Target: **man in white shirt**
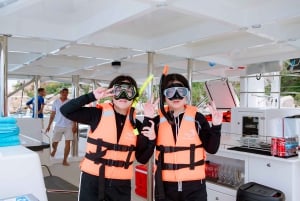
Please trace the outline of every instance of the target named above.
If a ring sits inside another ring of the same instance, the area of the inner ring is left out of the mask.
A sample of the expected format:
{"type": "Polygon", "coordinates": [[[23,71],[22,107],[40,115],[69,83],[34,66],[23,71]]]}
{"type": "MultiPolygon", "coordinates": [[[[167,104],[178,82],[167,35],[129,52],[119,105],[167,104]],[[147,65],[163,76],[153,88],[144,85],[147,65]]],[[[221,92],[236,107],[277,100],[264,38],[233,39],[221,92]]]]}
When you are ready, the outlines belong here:
{"type": "Polygon", "coordinates": [[[52,145],[52,149],[51,156],[54,157],[59,143],[62,139],[63,134],[64,135],[65,141],[64,156],[62,165],[69,166],[69,164],[67,161],[68,156],[70,152],[71,141],[73,140],[73,136],[76,131],[77,127],[76,128],[76,123],[66,118],[62,115],[60,111],[60,107],[64,104],[69,101],[68,96],[68,92],[69,92],[67,88],[63,88],[60,92],[60,98],[56,99],[53,103],[52,110],[50,117],[48,126],[45,132],[49,132],[53,120],[55,121],[55,125],[53,130],[52,145]]]}

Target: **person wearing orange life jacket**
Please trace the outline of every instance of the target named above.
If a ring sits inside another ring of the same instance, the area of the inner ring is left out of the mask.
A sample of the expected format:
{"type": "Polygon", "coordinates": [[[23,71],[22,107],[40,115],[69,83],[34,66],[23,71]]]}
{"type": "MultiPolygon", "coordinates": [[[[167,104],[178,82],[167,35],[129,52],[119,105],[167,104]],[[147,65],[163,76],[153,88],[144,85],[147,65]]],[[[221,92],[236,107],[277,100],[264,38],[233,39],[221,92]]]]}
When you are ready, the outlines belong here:
{"type": "Polygon", "coordinates": [[[185,77],[179,74],[169,74],[162,77],[160,85],[160,96],[161,106],[157,116],[154,116],[154,112],[155,104],[149,102],[144,105],[144,124],[146,125],[148,120],[152,120],[155,124],[156,141],[155,166],[155,201],[207,201],[207,196],[205,178],[205,168],[204,164],[205,156],[205,152],[213,154],[217,152],[220,142],[220,134],[222,118],[222,113],[216,110],[214,103],[212,103],[208,106],[212,114],[212,125],[211,127],[202,113],[197,112],[197,108],[188,104],[190,93],[190,88],[188,82],[185,77]],[[165,102],[168,105],[164,106],[165,102]]]}
{"type": "Polygon", "coordinates": [[[100,87],[92,92],[71,100],[61,107],[61,113],[71,120],[81,123],[88,124],[91,128],[87,138],[86,155],[80,164],[81,172],[79,196],[79,201],[115,201],[119,200],[126,201],[131,201],[131,180],[133,176],[133,163],[136,157],[138,162],[145,164],[152,155],[155,144],[154,126],[143,126],[141,122],[135,119],[134,115],[131,111],[131,106],[134,99],[138,96],[137,85],[135,81],[131,76],[121,75],[113,79],[109,85],[108,89],[100,87]],[[95,107],[84,107],[85,105],[102,98],[112,97],[111,103],[103,103],[99,104],[95,107]],[[134,127],[138,130],[139,135],[134,135],[134,127]]]}

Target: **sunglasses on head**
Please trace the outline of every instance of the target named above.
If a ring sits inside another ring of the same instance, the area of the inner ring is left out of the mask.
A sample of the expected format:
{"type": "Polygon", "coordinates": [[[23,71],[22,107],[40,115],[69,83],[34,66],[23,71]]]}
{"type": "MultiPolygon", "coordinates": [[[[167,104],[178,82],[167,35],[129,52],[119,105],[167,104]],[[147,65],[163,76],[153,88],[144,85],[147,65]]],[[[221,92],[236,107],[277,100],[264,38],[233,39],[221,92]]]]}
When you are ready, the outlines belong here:
{"type": "Polygon", "coordinates": [[[189,91],[188,88],[184,87],[171,87],[166,89],[165,89],[163,93],[164,93],[164,94],[168,99],[172,99],[175,95],[177,91],[177,94],[181,97],[179,98],[183,98],[187,96],[188,96],[189,91]]]}
{"type": "Polygon", "coordinates": [[[114,98],[118,100],[119,99],[124,98],[122,99],[133,100],[136,95],[136,91],[135,86],[129,83],[123,83],[121,84],[117,84],[113,85],[113,88],[114,98]]]}

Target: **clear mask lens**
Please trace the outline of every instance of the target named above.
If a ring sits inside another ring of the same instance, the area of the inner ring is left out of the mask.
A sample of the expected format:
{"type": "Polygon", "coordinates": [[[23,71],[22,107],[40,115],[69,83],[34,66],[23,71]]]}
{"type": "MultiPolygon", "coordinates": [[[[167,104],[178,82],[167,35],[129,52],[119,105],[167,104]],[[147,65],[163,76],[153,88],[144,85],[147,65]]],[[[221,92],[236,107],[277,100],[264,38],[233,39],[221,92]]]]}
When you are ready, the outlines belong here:
{"type": "Polygon", "coordinates": [[[115,84],[113,87],[113,91],[115,99],[125,98],[126,99],[131,100],[135,97],[136,93],[136,91],[134,86],[130,84],[115,84]]]}
{"type": "Polygon", "coordinates": [[[188,88],[184,87],[171,87],[164,90],[164,95],[169,99],[173,98],[175,96],[176,92],[177,92],[179,96],[183,98],[187,96],[188,94],[188,90],[189,92],[188,88]]]}

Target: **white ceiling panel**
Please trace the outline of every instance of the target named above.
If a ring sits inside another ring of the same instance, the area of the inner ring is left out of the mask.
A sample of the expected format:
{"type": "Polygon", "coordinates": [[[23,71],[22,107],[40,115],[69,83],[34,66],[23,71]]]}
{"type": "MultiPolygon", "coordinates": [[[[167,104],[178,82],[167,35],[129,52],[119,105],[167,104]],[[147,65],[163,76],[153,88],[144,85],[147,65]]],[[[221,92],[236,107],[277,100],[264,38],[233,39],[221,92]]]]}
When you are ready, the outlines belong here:
{"type": "Polygon", "coordinates": [[[153,61],[155,80],[159,79],[164,65],[169,65],[169,73],[176,72],[186,75],[188,59],[194,62],[192,80],[202,80],[230,76],[235,76],[246,72],[236,67],[242,66],[246,67],[254,63],[283,60],[300,57],[300,0],[274,0],[270,1],[252,0],[209,0],[106,0],[16,0],[8,1],[2,0],[0,4],[0,34],[8,38],[7,44],[8,54],[8,71],[9,77],[14,77],[38,75],[42,76],[42,80],[50,79],[61,80],[71,79],[73,75],[80,75],[80,79],[91,79],[108,81],[119,74],[131,74],[141,83],[148,75],[148,56],[149,52],[153,53],[153,61]],[[121,68],[115,68],[110,65],[113,60],[121,60],[121,68]]]}
{"type": "Polygon", "coordinates": [[[30,63],[32,61],[36,60],[36,59],[41,57],[42,55],[43,54],[33,53],[16,52],[9,52],[8,55],[8,63],[11,64],[22,65],[30,63]]]}
{"type": "Polygon", "coordinates": [[[58,51],[58,50],[67,46],[70,42],[66,41],[53,40],[49,39],[34,38],[26,37],[9,37],[8,40],[8,51],[15,51],[31,53],[41,53],[46,54],[50,52],[58,51]]]}
{"type": "Polygon", "coordinates": [[[49,55],[49,56],[42,58],[36,61],[35,61],[33,65],[38,65],[45,66],[49,68],[53,67],[68,68],[68,67],[76,69],[85,68],[87,68],[91,66],[98,65],[107,61],[100,59],[92,59],[79,57],[69,56],[53,55],[49,55]]]}
{"type": "Polygon", "coordinates": [[[91,45],[81,44],[75,44],[58,52],[57,54],[58,54],[83,57],[94,58],[102,58],[105,60],[119,60],[127,57],[131,57],[133,56],[141,53],[141,51],[134,50],[126,48],[120,48],[104,47],[91,45]]]}

